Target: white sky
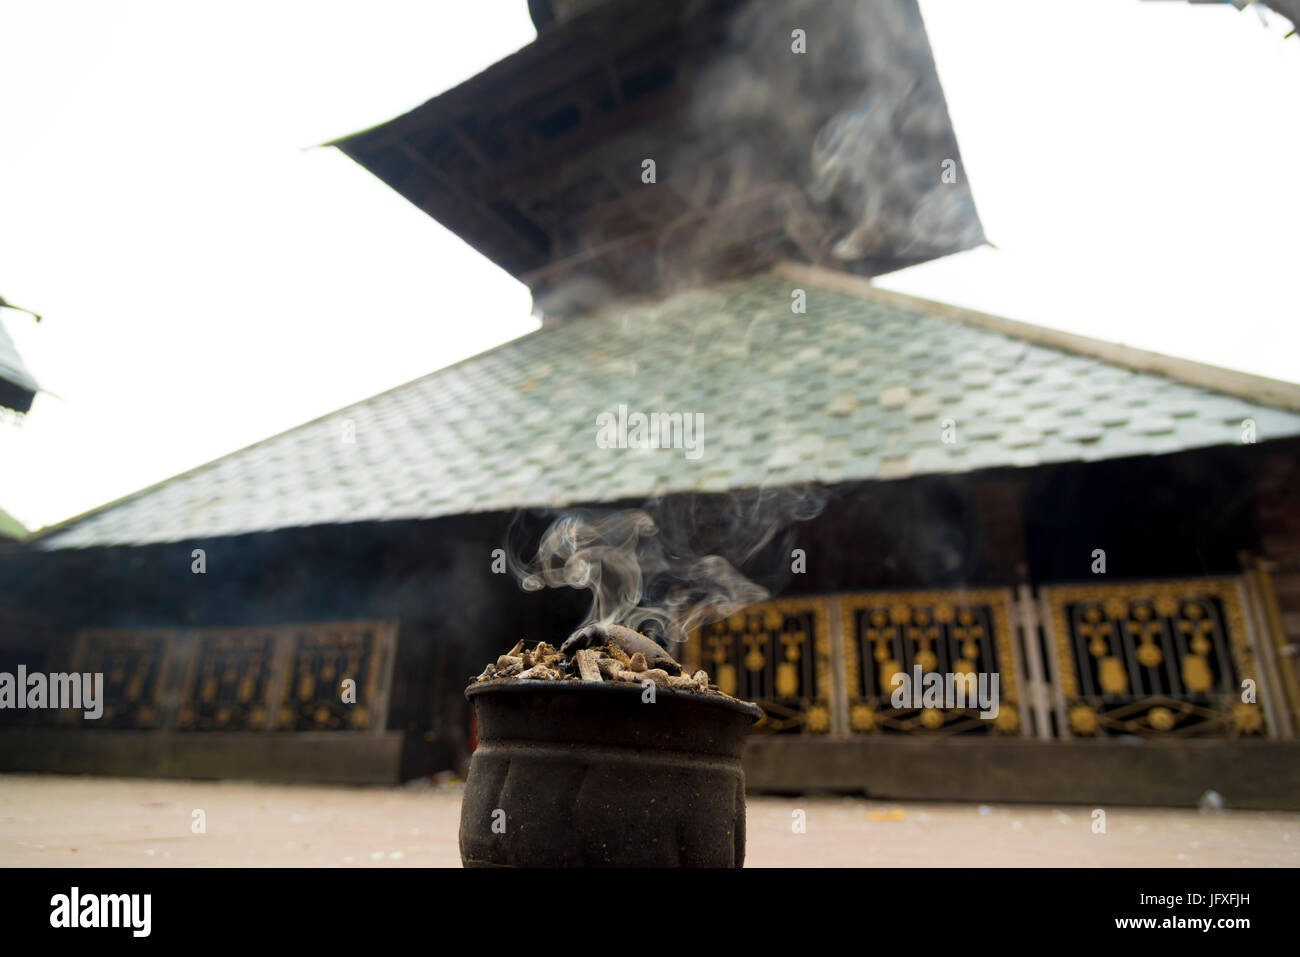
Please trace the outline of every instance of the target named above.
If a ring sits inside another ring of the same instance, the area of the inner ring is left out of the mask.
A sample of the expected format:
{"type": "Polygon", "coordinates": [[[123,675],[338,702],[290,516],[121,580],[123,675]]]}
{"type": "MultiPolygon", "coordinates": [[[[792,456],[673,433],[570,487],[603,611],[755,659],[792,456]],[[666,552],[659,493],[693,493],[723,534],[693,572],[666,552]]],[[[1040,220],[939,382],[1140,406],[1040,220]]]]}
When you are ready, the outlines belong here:
{"type": "MultiPolygon", "coordinates": [[[[536,328],[526,289],[339,153],[305,147],[384,121],[455,84],[533,39],[525,0],[430,2],[63,2],[4,0],[0,25],[0,295],[46,315],[39,326],[15,311],[0,316],[30,368],[46,388],[23,426],[0,425],[0,506],[31,527],[57,521],[536,328]]],[[[921,0],[972,189],[994,249],[978,250],[883,278],[884,286],[1080,333],[1288,380],[1300,380],[1300,335],[1294,286],[1300,267],[1299,133],[1294,104],[1300,85],[1300,40],[1282,40],[1286,23],[1226,7],[1130,0],[921,0]]]]}

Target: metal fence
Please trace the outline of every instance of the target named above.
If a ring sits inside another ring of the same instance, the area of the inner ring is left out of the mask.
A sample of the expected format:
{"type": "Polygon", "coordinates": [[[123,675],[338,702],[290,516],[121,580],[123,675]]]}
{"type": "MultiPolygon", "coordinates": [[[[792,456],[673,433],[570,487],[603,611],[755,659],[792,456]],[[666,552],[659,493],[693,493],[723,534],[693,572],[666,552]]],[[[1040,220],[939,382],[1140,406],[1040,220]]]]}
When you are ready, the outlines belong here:
{"type": "MultiPolygon", "coordinates": [[[[74,671],[104,673],[104,714],[94,725],[102,728],[191,731],[354,730],[382,731],[391,684],[397,625],[391,621],[350,621],[262,627],[180,629],[90,629],[77,634],[74,656],[74,671]],[[352,682],[354,704],[346,701],[345,681],[352,682]]],[[[77,722],[76,713],[64,712],[62,722],[77,722]]]]}
{"type": "Polygon", "coordinates": [[[705,668],[723,691],[758,702],[767,714],[755,732],[840,737],[868,735],[992,735],[1049,738],[1133,736],[1294,737],[1300,711],[1293,668],[1267,588],[1248,574],[1242,576],[1041,587],[851,593],[769,601],[702,628],[686,646],[687,664],[705,668]],[[978,692],[990,690],[996,674],[996,708],[982,707],[978,692]]]}

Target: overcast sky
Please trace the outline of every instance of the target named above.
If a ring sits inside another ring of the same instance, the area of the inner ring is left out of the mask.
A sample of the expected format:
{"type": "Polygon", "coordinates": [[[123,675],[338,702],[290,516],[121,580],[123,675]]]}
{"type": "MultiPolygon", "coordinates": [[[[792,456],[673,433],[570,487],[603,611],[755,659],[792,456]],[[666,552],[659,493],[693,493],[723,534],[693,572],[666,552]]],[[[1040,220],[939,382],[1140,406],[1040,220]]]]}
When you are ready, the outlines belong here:
{"type": "MultiPolygon", "coordinates": [[[[67,517],[536,328],[526,289],[335,150],[306,148],[400,114],[532,40],[525,0],[454,2],[52,2],[4,0],[0,22],[0,295],[46,315],[39,326],[15,311],[0,316],[33,373],[54,395],[41,395],[23,426],[0,424],[0,505],[32,528],[67,517]]],[[[974,251],[883,278],[880,285],[1101,338],[1293,381],[1300,380],[1300,334],[1294,286],[1300,265],[1300,134],[1294,106],[1300,83],[1300,40],[1282,40],[1287,24],[1224,6],[1130,0],[921,0],[972,189],[993,248],[974,251]]]]}

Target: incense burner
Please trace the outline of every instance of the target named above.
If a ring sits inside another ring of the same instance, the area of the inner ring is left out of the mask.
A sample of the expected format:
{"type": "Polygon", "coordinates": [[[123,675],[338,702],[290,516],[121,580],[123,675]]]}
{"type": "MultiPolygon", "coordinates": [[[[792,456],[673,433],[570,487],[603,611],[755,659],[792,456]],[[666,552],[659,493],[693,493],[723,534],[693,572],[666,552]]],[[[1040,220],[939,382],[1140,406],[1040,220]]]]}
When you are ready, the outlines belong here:
{"type": "Polygon", "coordinates": [[[745,784],[740,760],[747,728],[763,714],[757,706],[722,696],[625,684],[526,680],[472,685],[465,693],[476,710],[478,746],[473,755],[462,805],[459,841],[464,866],[601,867],[741,867],[745,848],[745,784]]]}

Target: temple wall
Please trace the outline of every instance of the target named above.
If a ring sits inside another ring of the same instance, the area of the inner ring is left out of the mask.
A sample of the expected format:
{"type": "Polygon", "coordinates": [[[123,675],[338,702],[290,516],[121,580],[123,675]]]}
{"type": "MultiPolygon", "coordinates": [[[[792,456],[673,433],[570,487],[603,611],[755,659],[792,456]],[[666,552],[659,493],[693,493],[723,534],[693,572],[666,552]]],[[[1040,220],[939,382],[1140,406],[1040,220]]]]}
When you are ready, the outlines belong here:
{"type": "MultiPolygon", "coordinates": [[[[1286,671],[1299,608],[1294,443],[1122,461],[921,477],[832,488],[824,512],[777,544],[804,549],[807,567],[794,574],[784,553],[760,555],[760,576],[780,598],[708,627],[683,653],[733,693],[759,701],[770,715],[753,735],[754,787],[837,787],[852,753],[861,771],[850,788],[881,788],[881,747],[954,749],[978,764],[979,747],[1010,749],[1019,761],[1066,768],[1048,748],[1072,741],[1104,766],[1121,738],[1141,748],[1182,748],[1181,739],[1290,748],[1300,727],[1286,671]],[[894,709],[881,685],[893,663],[908,672],[928,651],[939,670],[1002,674],[1000,720],[946,709],[894,709]],[[1236,701],[1237,687],[1248,678],[1259,685],[1255,707],[1236,701]],[[1106,572],[1092,572],[1093,549],[1107,552],[1106,572]],[[1101,629],[1113,645],[1090,652],[1101,629]],[[772,757],[807,747],[798,760],[772,757]]],[[[58,712],[0,711],[0,769],[391,782],[465,765],[473,737],[470,711],[461,693],[469,677],[520,638],[561,639],[585,614],[587,595],[568,589],[529,594],[492,568],[511,516],[487,514],[429,521],[333,526],[137,548],[5,552],[0,558],[0,671],[21,662],[31,670],[103,670],[117,702],[112,716],[95,724],[58,712]],[[363,717],[331,699],[344,674],[356,674],[363,717]],[[206,572],[193,574],[191,551],[205,548],[206,572]]],[[[1056,772],[1044,771],[1024,795],[1048,794],[1056,772]]],[[[1241,800],[1281,801],[1247,786],[1241,800]]],[[[1192,785],[1149,792],[1155,804],[1192,785]]],[[[976,775],[967,791],[992,794],[976,775]]]]}

